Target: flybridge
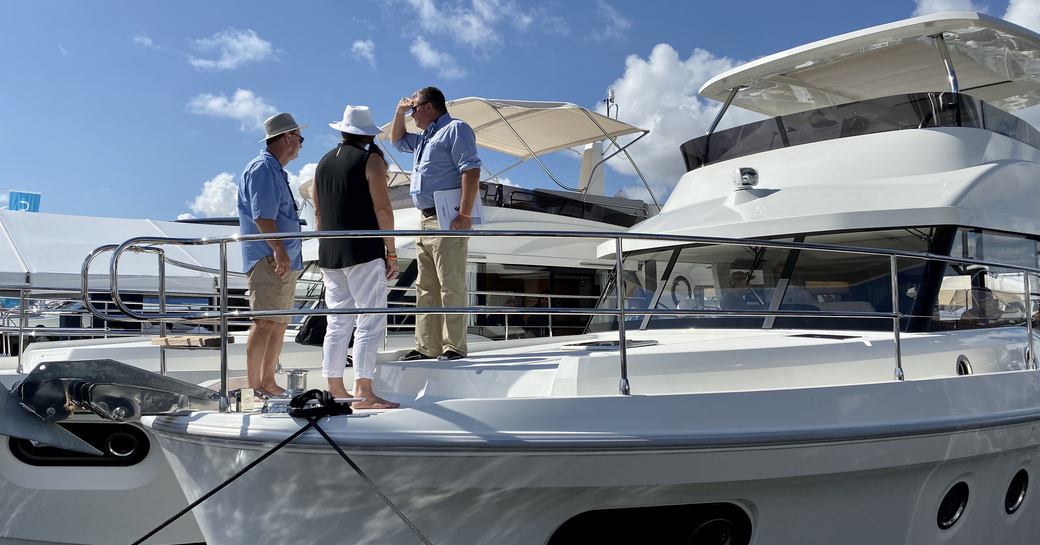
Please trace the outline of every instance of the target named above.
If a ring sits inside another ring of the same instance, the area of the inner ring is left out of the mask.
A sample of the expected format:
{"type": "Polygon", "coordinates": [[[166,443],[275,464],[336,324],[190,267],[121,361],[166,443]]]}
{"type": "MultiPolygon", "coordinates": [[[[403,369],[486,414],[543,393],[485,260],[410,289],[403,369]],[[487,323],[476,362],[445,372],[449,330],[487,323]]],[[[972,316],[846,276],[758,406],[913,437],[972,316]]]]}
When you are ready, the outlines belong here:
{"type": "Polygon", "coordinates": [[[699,90],[702,97],[723,101],[737,90],[730,100],[732,104],[770,116],[776,116],[892,95],[941,91],[961,92],[975,97],[1006,111],[1013,111],[1040,103],[1040,35],[1017,25],[978,13],[954,12],[919,17],[857,31],[819,41],[761,58],[712,78],[699,90]]]}

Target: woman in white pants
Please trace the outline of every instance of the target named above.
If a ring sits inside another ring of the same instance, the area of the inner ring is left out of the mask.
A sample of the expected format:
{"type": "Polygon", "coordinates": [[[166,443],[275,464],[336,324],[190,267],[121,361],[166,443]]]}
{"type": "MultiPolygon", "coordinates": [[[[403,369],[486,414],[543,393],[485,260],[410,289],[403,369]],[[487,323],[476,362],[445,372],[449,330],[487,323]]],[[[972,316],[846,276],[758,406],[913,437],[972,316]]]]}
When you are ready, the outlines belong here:
{"type": "MultiPolygon", "coordinates": [[[[379,133],[367,107],[346,106],[343,120],[329,125],[341,133],[342,142],[322,158],[315,172],[314,199],[317,230],[394,230],[393,213],[386,186],[386,163],[381,150],[374,143],[374,135],[379,133]]],[[[396,277],[398,268],[394,239],[374,237],[361,239],[319,239],[319,262],[326,288],[325,299],[328,309],[381,308],[387,307],[387,280],[396,277]]],[[[372,385],[378,351],[386,334],[386,314],[330,314],[323,347],[323,376],[327,379],[329,391],[336,397],[357,397],[363,399],[352,404],[355,409],[391,409],[400,405],[377,396],[372,385]],[[355,324],[353,360],[355,374],[354,395],[347,391],[343,379],[349,341],[355,324]]]]}

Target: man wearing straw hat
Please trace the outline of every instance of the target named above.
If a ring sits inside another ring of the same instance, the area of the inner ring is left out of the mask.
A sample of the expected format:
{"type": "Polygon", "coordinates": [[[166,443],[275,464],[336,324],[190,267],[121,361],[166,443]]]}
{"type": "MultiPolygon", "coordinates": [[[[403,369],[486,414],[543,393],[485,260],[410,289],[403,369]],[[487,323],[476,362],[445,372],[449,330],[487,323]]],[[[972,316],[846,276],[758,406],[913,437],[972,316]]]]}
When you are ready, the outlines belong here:
{"type": "MultiPolygon", "coordinates": [[[[298,157],[304,138],[300,133],[301,127],[289,113],[279,113],[264,121],[266,149],[248,164],[243,172],[238,188],[237,205],[241,235],[300,232],[300,225],[297,204],[292,194],[284,166],[298,157]]],[[[255,311],[292,309],[296,282],[302,268],[302,241],[298,239],[246,241],[242,243],[243,270],[247,272],[250,309],[255,311]]],[[[275,381],[274,373],[282,348],[284,333],[291,316],[271,316],[253,319],[247,343],[247,369],[248,385],[261,398],[283,395],[284,391],[275,381]]]]}

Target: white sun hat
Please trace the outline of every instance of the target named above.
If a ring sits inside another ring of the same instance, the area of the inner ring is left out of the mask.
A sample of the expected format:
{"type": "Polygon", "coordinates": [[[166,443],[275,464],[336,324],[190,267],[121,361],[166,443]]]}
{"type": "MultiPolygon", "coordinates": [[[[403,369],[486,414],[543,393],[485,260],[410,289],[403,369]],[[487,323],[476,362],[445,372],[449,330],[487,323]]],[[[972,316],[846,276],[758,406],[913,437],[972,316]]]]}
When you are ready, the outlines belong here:
{"type": "Polygon", "coordinates": [[[359,106],[347,105],[344,111],[342,121],[329,123],[330,127],[338,131],[350,134],[359,135],[369,135],[374,136],[380,134],[381,130],[374,124],[372,114],[367,106],[359,106]]]}

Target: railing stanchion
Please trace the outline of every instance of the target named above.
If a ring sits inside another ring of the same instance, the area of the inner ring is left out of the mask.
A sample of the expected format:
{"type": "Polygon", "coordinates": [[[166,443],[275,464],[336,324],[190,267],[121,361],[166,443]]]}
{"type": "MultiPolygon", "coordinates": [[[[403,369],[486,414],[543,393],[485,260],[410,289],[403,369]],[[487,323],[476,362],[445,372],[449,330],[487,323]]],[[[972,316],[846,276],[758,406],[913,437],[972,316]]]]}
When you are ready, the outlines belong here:
{"type": "Polygon", "coordinates": [[[615,239],[615,249],[616,253],[615,270],[616,274],[615,289],[617,300],[620,367],[619,393],[626,396],[630,394],[630,385],[628,380],[625,323],[625,315],[623,285],[623,265],[622,238],[618,235],[615,239]]]}
{"type": "Polygon", "coordinates": [[[24,370],[23,368],[22,355],[24,348],[24,331],[27,325],[27,316],[26,312],[27,294],[26,289],[19,290],[19,306],[20,312],[19,319],[18,346],[19,350],[17,364],[17,371],[21,374],[24,370]]]}
{"type": "Polygon", "coordinates": [[[22,354],[25,350],[25,329],[29,324],[29,318],[26,312],[25,306],[26,302],[26,290],[20,289],[18,293],[18,372],[22,372],[22,354]]]}
{"type": "MultiPolygon", "coordinates": [[[[159,309],[161,317],[166,315],[166,293],[165,270],[165,254],[161,250],[156,253],[158,260],[158,269],[159,309]]],[[[160,344],[159,351],[159,357],[160,375],[167,376],[167,356],[164,344],[160,344]]],[[[167,335],[165,318],[160,318],[158,321],[160,339],[165,339],[167,335]]]]}
{"type": "MultiPolygon", "coordinates": [[[[553,314],[550,313],[548,316],[548,335],[551,339],[554,335],[553,330],[553,314]]],[[[552,295],[547,295],[547,305],[549,308],[553,308],[552,299],[552,295]]]]}
{"type": "Polygon", "coordinates": [[[219,320],[220,342],[220,392],[222,403],[228,403],[222,408],[226,410],[231,406],[228,397],[228,321],[227,317],[228,303],[227,241],[221,239],[219,248],[220,262],[219,289],[219,300],[220,316],[219,320]]]}
{"type": "Polygon", "coordinates": [[[1032,309],[1032,305],[1030,297],[1031,290],[1030,281],[1030,276],[1027,271],[1023,271],[1024,301],[1024,316],[1026,324],[1027,338],[1027,354],[1026,369],[1036,369],[1032,328],[1032,320],[1033,316],[1032,309]]]}
{"type": "Polygon", "coordinates": [[[895,352],[896,365],[895,372],[895,379],[899,381],[904,381],[904,374],[901,357],[900,318],[898,283],[898,275],[897,256],[891,254],[890,259],[891,293],[892,305],[892,311],[895,315],[893,318],[893,329],[895,352]]]}

